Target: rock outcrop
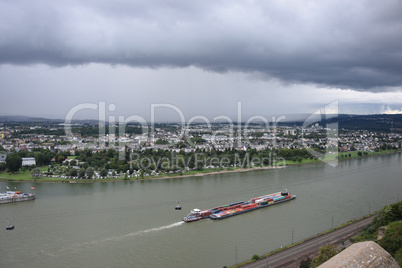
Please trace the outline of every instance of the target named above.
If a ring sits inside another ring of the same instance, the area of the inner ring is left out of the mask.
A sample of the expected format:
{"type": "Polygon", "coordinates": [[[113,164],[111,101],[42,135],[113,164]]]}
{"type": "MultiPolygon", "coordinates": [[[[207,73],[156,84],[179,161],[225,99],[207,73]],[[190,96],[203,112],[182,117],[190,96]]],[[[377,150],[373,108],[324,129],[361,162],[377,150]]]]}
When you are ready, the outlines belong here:
{"type": "Polygon", "coordinates": [[[354,244],[341,252],[326,262],[319,266],[320,268],[349,267],[360,267],[364,268],[369,267],[377,268],[381,267],[386,268],[399,268],[399,266],[389,253],[376,243],[371,241],[366,242],[362,242],[354,244]]]}

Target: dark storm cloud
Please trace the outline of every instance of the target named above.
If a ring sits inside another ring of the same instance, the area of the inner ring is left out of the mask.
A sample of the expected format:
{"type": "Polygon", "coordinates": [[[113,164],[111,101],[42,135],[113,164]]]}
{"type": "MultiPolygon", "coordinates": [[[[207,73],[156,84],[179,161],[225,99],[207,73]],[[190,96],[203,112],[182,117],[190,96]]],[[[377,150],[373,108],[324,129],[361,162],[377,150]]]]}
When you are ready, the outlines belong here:
{"type": "Polygon", "coordinates": [[[402,86],[402,2],[398,0],[372,1],[232,1],[189,1],[185,0],[165,1],[160,0],[146,1],[121,0],[117,1],[0,1],[0,62],[19,65],[41,63],[58,66],[93,63],[124,64],[132,66],[156,68],[164,66],[173,67],[195,66],[207,70],[219,72],[234,71],[259,73],[266,78],[275,77],[287,82],[311,83],[362,90],[380,91],[390,87],[402,86]]]}

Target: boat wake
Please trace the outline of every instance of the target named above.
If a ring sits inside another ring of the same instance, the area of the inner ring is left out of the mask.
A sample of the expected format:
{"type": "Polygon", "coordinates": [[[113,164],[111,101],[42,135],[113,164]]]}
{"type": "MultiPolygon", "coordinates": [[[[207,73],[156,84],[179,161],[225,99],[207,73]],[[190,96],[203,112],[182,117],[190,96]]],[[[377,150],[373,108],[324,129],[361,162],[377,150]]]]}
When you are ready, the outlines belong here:
{"type": "Polygon", "coordinates": [[[88,242],[76,243],[69,247],[61,249],[57,252],[60,253],[58,254],[55,252],[50,252],[47,250],[41,250],[42,253],[46,255],[53,256],[59,255],[59,254],[71,253],[71,251],[77,251],[82,249],[83,248],[91,246],[98,245],[101,243],[113,241],[118,241],[132,237],[148,233],[158,232],[164,230],[176,227],[181,225],[185,222],[181,221],[169,225],[158,227],[148,229],[141,231],[125,234],[126,235],[112,236],[107,238],[95,240],[88,242]]]}
{"type": "Polygon", "coordinates": [[[182,225],[185,222],[182,221],[168,225],[160,227],[152,228],[142,231],[135,232],[124,235],[119,236],[115,236],[107,238],[100,240],[94,241],[95,243],[111,241],[118,241],[125,238],[130,237],[131,237],[147,233],[156,232],[182,225]]]}

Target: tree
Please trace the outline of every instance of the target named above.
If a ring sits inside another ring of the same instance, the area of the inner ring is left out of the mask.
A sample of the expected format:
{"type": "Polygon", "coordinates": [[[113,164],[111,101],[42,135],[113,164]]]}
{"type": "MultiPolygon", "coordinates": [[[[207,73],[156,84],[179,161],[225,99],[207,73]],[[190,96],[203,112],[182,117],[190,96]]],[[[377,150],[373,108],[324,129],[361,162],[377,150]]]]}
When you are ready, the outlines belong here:
{"type": "Polygon", "coordinates": [[[37,166],[43,166],[45,162],[45,155],[40,152],[36,152],[34,156],[36,161],[37,166]]]}
{"type": "Polygon", "coordinates": [[[397,262],[400,267],[402,267],[402,246],[395,254],[394,258],[397,262]]]}
{"type": "Polygon", "coordinates": [[[16,153],[11,153],[13,154],[8,154],[6,158],[6,165],[9,171],[12,172],[17,172],[20,168],[22,165],[22,159],[20,155],[16,153]]]}
{"type": "Polygon", "coordinates": [[[58,163],[62,163],[65,159],[65,156],[60,153],[58,153],[55,157],[55,161],[58,163]]]}
{"type": "Polygon", "coordinates": [[[68,174],[69,176],[73,177],[77,177],[78,176],[78,172],[77,169],[73,168],[71,169],[70,170],[68,174]]]}
{"type": "Polygon", "coordinates": [[[4,162],[0,162],[0,171],[4,171],[6,168],[6,163],[4,162]]]}
{"type": "Polygon", "coordinates": [[[86,170],[86,173],[88,178],[92,178],[94,174],[94,169],[90,167],[89,166],[86,170]]]}
{"type": "Polygon", "coordinates": [[[253,262],[254,261],[257,261],[259,258],[260,257],[256,254],[255,253],[252,257],[253,262]]]}
{"type": "Polygon", "coordinates": [[[300,266],[298,267],[303,268],[310,268],[310,266],[312,261],[309,257],[305,260],[303,260],[300,262],[300,266]]]}
{"type": "Polygon", "coordinates": [[[158,139],[155,143],[155,144],[160,145],[165,145],[170,143],[166,140],[164,139],[163,139],[158,139]]]}
{"type": "Polygon", "coordinates": [[[382,247],[393,256],[402,248],[402,223],[397,221],[395,221],[388,225],[384,237],[379,241],[379,245],[382,247]]]}
{"type": "Polygon", "coordinates": [[[32,168],[31,175],[33,177],[39,177],[41,172],[40,173],[40,169],[38,168],[34,168],[33,170],[32,168]]]}
{"type": "Polygon", "coordinates": [[[310,267],[313,268],[317,267],[328,260],[334,256],[338,253],[336,246],[335,246],[331,244],[319,248],[319,253],[317,257],[313,258],[312,262],[310,267]]]}
{"type": "Polygon", "coordinates": [[[360,157],[362,156],[362,152],[359,151],[358,154],[359,158],[360,157]]]}
{"type": "Polygon", "coordinates": [[[355,151],[355,146],[353,142],[350,148],[350,151],[355,151]]]}
{"type": "Polygon", "coordinates": [[[86,173],[86,169],[84,168],[80,168],[78,172],[78,176],[79,178],[83,178],[84,177],[86,173]]]}
{"type": "Polygon", "coordinates": [[[102,177],[106,177],[108,173],[108,172],[104,167],[102,170],[101,168],[100,175],[102,177]]]}

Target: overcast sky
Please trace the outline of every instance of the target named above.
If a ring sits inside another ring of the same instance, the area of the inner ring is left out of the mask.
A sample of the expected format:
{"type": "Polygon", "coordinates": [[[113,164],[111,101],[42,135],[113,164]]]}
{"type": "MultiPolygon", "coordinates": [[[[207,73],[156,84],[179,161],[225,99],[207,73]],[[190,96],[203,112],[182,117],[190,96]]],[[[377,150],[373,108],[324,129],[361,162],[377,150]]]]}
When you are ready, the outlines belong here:
{"type": "MultiPolygon", "coordinates": [[[[151,104],[170,104],[179,109],[187,119],[195,115],[210,117],[222,115],[232,116],[237,114],[240,101],[243,116],[303,113],[310,113],[334,101],[339,101],[341,112],[356,113],[395,113],[402,110],[402,0],[367,1],[356,0],[278,1],[229,0],[225,1],[151,0],[144,1],[124,0],[113,1],[37,0],[0,0],[0,115],[25,115],[64,118],[71,108],[83,103],[115,105],[116,109],[109,114],[126,116],[139,115],[149,120],[151,112],[151,104]]],[[[177,113],[167,109],[156,109],[156,117],[160,120],[176,120],[177,113]]],[[[77,118],[96,117],[96,111],[83,110],[76,113],[77,118]]]]}

